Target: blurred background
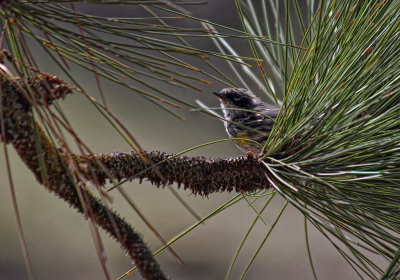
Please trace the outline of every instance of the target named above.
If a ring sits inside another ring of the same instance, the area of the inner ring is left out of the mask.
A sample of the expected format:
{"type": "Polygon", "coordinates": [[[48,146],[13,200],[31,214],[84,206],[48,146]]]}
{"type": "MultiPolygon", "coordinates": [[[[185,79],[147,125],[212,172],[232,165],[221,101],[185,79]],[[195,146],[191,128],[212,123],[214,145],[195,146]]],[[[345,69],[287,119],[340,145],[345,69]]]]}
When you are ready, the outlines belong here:
{"type": "MultiPolygon", "coordinates": [[[[105,279],[90,232],[88,222],[66,204],[37,183],[32,174],[19,159],[11,147],[7,147],[11,157],[12,174],[16,189],[19,208],[28,249],[36,279],[105,279]]],[[[203,113],[185,108],[174,110],[187,119],[182,121],[153,105],[138,94],[103,80],[102,85],[110,108],[131,132],[146,151],[156,150],[176,153],[197,145],[227,137],[222,122],[203,113]]],[[[243,201],[204,223],[176,242],[172,247],[185,262],[180,266],[167,250],[156,256],[163,270],[173,279],[224,279],[236,249],[255,216],[254,211],[243,201]]],[[[313,279],[307,256],[304,232],[304,217],[293,208],[289,206],[265,244],[247,275],[247,279],[313,279]]],[[[159,189],[145,182],[134,181],[123,185],[135,202],[167,241],[197,221],[193,218],[167,189],[159,189]]],[[[131,149],[82,94],[74,93],[60,103],[73,127],[84,142],[96,153],[127,152],[131,149]]],[[[27,279],[25,266],[19,242],[5,165],[2,160],[0,166],[0,191],[0,279],[27,279]]],[[[310,228],[310,245],[317,274],[322,279],[353,279],[357,277],[340,255],[318,231],[310,228]]],[[[242,30],[241,24],[233,1],[221,0],[198,6],[187,6],[194,16],[242,30]]],[[[113,209],[117,210],[143,237],[152,250],[159,249],[162,245],[118,193],[113,190],[113,209]]],[[[201,86],[202,92],[157,84],[173,96],[194,104],[196,98],[212,107],[219,106],[218,102],[210,91],[219,90],[225,86],[214,81],[212,85],[201,86]]],[[[101,232],[108,259],[107,266],[113,278],[117,278],[132,267],[131,261],[114,241],[101,232]]],[[[239,279],[245,267],[268,231],[264,224],[259,221],[245,245],[234,268],[230,279],[239,279]]],[[[180,195],[202,218],[236,194],[213,194],[208,197],[193,196],[189,191],[179,190],[180,195]]],[[[188,156],[229,157],[243,154],[230,142],[223,142],[191,151],[188,156]]],[[[149,16],[139,7],[112,7],[99,8],[82,4],[80,11],[99,15],[124,17],[142,15],[149,16]]],[[[72,66],[72,72],[89,94],[100,99],[93,74],[72,66]]],[[[43,70],[67,80],[64,74],[39,50],[37,54],[43,70]]],[[[268,222],[273,222],[284,202],[282,198],[275,198],[262,216],[268,222]]],[[[247,40],[230,40],[230,42],[241,56],[252,56],[247,40]]],[[[189,40],[196,48],[218,51],[209,38],[193,38],[189,40]]],[[[181,19],[168,23],[183,26],[201,28],[198,22],[181,19]]],[[[210,56],[210,60],[235,79],[225,62],[210,56]]],[[[125,279],[142,279],[137,272],[125,279]]],[[[258,200],[255,206],[261,207],[265,202],[267,198],[258,200]]],[[[262,100],[264,95],[255,92],[262,100]]],[[[1,148],[0,157],[5,158],[1,148]]]]}

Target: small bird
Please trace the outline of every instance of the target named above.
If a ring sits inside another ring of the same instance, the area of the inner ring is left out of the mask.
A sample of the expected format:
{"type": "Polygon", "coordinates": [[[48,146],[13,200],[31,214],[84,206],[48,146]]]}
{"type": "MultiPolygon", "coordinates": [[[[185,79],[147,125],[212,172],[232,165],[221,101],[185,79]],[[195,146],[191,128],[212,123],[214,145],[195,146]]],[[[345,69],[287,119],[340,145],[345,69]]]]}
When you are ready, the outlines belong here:
{"type": "Polygon", "coordinates": [[[225,88],[218,92],[213,92],[220,100],[225,120],[225,128],[229,136],[233,138],[243,138],[239,140],[233,140],[238,148],[245,152],[251,152],[256,154],[260,154],[265,143],[272,129],[275,120],[280,110],[280,106],[268,104],[253,97],[247,89],[239,88],[225,88]]]}

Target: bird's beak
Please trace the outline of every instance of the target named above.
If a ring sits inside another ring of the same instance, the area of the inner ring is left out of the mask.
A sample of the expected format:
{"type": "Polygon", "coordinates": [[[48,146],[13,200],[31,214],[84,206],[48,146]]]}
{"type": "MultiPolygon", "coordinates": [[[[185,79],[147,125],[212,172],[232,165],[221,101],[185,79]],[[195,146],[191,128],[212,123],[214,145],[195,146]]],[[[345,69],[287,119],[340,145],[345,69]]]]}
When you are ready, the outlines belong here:
{"type": "Polygon", "coordinates": [[[211,92],[219,98],[222,99],[226,99],[224,94],[220,92],[217,92],[213,91],[211,92]]]}

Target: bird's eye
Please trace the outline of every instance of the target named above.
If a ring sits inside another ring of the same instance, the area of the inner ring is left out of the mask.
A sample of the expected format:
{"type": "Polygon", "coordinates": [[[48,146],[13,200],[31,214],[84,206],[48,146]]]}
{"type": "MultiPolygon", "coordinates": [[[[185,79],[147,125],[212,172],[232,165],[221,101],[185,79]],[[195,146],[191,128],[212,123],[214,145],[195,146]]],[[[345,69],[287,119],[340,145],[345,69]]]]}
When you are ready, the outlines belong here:
{"type": "Polygon", "coordinates": [[[239,100],[240,99],[240,95],[238,94],[234,94],[233,98],[236,100],[239,100]]]}

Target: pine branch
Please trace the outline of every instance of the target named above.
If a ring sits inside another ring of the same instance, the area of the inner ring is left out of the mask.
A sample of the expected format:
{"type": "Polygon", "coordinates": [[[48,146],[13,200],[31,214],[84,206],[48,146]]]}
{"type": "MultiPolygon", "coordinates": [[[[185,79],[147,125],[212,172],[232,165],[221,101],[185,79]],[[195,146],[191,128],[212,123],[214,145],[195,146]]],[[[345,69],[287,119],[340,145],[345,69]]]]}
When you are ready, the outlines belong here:
{"type": "Polygon", "coordinates": [[[217,192],[254,192],[261,189],[266,189],[271,187],[266,178],[265,174],[266,170],[263,164],[250,154],[246,157],[226,158],[228,159],[217,158],[207,159],[203,157],[198,157],[176,156],[162,152],[152,151],[141,154],[156,165],[150,166],[144,163],[138,154],[133,152],[127,153],[115,153],[92,155],[86,155],[74,156],[74,158],[79,164],[81,172],[86,172],[88,176],[101,185],[105,184],[107,178],[120,180],[123,179],[147,179],[153,184],[160,186],[165,186],[173,183],[177,183],[179,188],[182,184],[185,189],[190,189],[193,194],[206,195],[217,192]],[[160,172],[164,178],[160,177],[156,171],[160,172]]]}
{"type": "Polygon", "coordinates": [[[62,98],[71,93],[71,87],[54,76],[42,75],[29,81],[17,79],[10,80],[2,76],[0,97],[2,101],[1,120],[3,129],[1,133],[1,140],[12,144],[23,161],[33,173],[38,181],[72,206],[79,212],[109,233],[129,254],[136,264],[145,279],[167,279],[154,259],[150,251],[144,243],[138,233],[115,212],[106,207],[103,202],[94,196],[84,187],[87,180],[93,181],[98,185],[104,185],[108,179],[112,181],[126,179],[147,179],[152,183],[158,186],[164,186],[176,182],[179,186],[183,185],[185,189],[189,189],[195,194],[207,195],[211,193],[224,191],[251,192],[270,187],[265,175],[265,167],[257,158],[250,154],[246,157],[240,157],[224,159],[219,158],[207,159],[203,157],[196,157],[176,156],[162,152],[124,153],[116,153],[93,155],[78,155],[68,156],[60,153],[42,129],[35,122],[32,111],[32,106],[49,106],[55,99],[62,98]]]}
{"type": "Polygon", "coordinates": [[[82,182],[76,179],[66,167],[67,160],[60,155],[55,147],[39,126],[35,123],[31,108],[33,104],[42,105],[51,103],[54,99],[62,97],[71,92],[71,87],[54,77],[48,76],[39,76],[36,80],[28,81],[16,80],[10,81],[2,77],[0,95],[2,102],[2,107],[0,120],[2,124],[1,140],[12,144],[23,161],[33,173],[38,181],[67,202],[79,212],[109,233],[124,249],[130,256],[138,267],[141,274],[145,279],[168,279],[154,259],[151,252],[145,244],[138,233],[114,211],[111,210],[84,188],[82,182]]]}

